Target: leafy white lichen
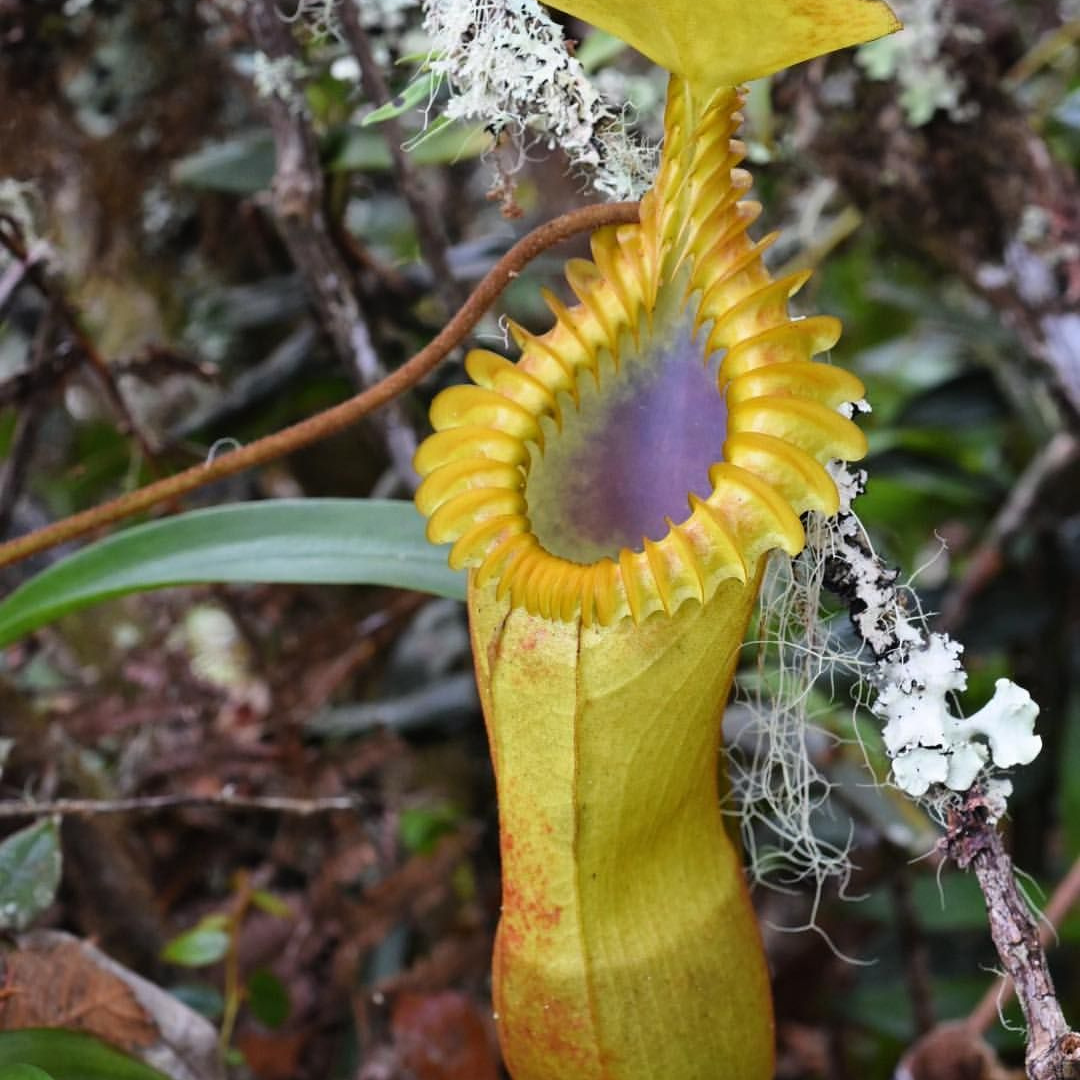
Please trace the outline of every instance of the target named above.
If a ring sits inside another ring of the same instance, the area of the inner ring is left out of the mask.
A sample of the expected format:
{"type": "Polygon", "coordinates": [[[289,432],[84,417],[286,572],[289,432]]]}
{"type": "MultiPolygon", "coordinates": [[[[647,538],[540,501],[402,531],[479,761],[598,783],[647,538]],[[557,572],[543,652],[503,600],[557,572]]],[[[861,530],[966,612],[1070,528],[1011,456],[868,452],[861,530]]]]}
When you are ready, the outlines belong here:
{"type": "Polygon", "coordinates": [[[252,57],[252,77],[257,93],[263,98],[278,98],[290,104],[291,108],[302,112],[303,102],[298,86],[306,72],[302,62],[291,56],[272,57],[258,50],[252,57]]]}
{"type": "Polygon", "coordinates": [[[639,197],[655,173],[655,152],[631,139],[621,115],[608,104],[567,47],[561,28],[536,0],[426,0],[424,23],[432,42],[431,69],[450,84],[451,96],[443,111],[448,118],[482,122],[497,134],[507,133],[521,143],[538,139],[552,149],[561,147],[574,167],[589,171],[596,188],[614,199],[639,197]]]}
{"type": "Polygon", "coordinates": [[[966,720],[952,714],[951,696],[966,689],[967,677],[961,662],[962,646],[945,635],[933,633],[916,648],[899,648],[880,661],[874,678],[881,689],[871,709],[884,721],[883,738],[893,762],[893,775],[898,786],[912,796],[924,796],[935,783],[956,791],[967,791],[989,764],[1004,769],[1029,763],[1041,752],[1041,738],[1032,732],[1039,709],[1027,692],[1007,679],[998,679],[992,700],[966,720]]]}
{"type": "Polygon", "coordinates": [[[893,6],[904,24],[903,31],[861,46],[857,51],[857,60],[872,80],[896,80],[900,88],[900,103],[910,124],[917,127],[928,123],[938,111],[944,111],[953,119],[959,121],[970,119],[975,107],[963,101],[964,82],[942,50],[943,41],[954,30],[955,22],[950,6],[942,0],[892,0],[893,6]]]}

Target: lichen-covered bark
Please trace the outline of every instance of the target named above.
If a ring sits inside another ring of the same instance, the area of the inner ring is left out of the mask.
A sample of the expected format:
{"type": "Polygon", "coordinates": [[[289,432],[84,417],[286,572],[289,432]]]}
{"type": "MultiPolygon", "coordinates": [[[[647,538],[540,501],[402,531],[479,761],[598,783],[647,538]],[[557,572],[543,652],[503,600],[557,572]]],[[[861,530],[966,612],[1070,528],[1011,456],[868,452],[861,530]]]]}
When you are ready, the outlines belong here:
{"type": "Polygon", "coordinates": [[[958,275],[989,302],[1018,336],[1031,357],[1043,364],[1066,412],[1080,413],[1080,186],[1073,171],[1057,160],[1015,96],[1003,84],[1004,75],[1021,53],[1014,29],[1012,5],[996,5],[987,0],[959,0],[951,33],[942,43],[943,55],[964,86],[962,120],[940,112],[926,125],[913,128],[907,120],[893,84],[861,80],[845,105],[823,91],[822,68],[810,69],[803,77],[814,98],[810,152],[821,170],[837,179],[857,205],[889,234],[890,242],[958,275]]]}

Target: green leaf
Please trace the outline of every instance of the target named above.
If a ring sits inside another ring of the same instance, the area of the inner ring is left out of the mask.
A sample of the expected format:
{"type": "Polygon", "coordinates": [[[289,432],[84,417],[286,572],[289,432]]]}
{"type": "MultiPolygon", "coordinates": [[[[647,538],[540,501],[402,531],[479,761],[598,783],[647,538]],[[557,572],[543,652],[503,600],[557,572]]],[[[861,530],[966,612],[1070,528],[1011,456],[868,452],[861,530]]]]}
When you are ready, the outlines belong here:
{"type": "Polygon", "coordinates": [[[25,929],[53,902],[61,877],[61,859],[58,819],[48,818],[27,827],[6,838],[0,846],[0,931],[20,931],[25,929]]]}
{"type": "Polygon", "coordinates": [[[230,941],[229,934],[219,929],[200,925],[174,938],[168,942],[162,952],[162,958],[174,964],[192,968],[212,965],[222,960],[228,951],[230,941]]]}
{"type": "Polygon", "coordinates": [[[168,987],[169,992],[186,1006],[212,1022],[220,1020],[224,1011],[224,998],[217,988],[208,984],[195,982],[178,984],[168,987]]]}
{"type": "Polygon", "coordinates": [[[394,96],[384,104],[366,115],[361,122],[362,127],[372,126],[398,116],[417,107],[423,102],[431,99],[437,80],[434,74],[428,73],[420,75],[406,86],[400,94],[394,96]]]}
{"type": "Polygon", "coordinates": [[[251,901],[254,906],[273,916],[284,919],[291,919],[294,915],[293,911],[286,902],[273,894],[264,890],[255,890],[251,895],[251,901]]]}
{"type": "Polygon", "coordinates": [[[50,1074],[35,1066],[23,1063],[19,1063],[0,1067],[0,1080],[56,1080],[50,1074]]]}
{"type": "Polygon", "coordinates": [[[0,1076],[5,1080],[30,1080],[35,1074],[8,1074],[5,1070],[10,1067],[31,1066],[44,1073],[53,1080],[170,1080],[164,1074],[87,1034],[60,1029],[34,1028],[0,1033],[0,1076]]]}
{"type": "Polygon", "coordinates": [[[460,823],[461,813],[452,806],[443,805],[428,808],[413,807],[402,810],[399,817],[399,831],[403,845],[412,854],[429,854],[434,850],[440,838],[454,831],[460,823]]]}
{"type": "Polygon", "coordinates": [[[272,135],[268,129],[259,129],[244,133],[225,141],[208,145],[176,162],[172,169],[172,181],[193,187],[242,195],[248,195],[269,188],[275,168],[275,150],[272,135]]]}
{"type": "Polygon", "coordinates": [[[197,925],[197,929],[204,930],[226,931],[229,925],[229,916],[223,913],[213,913],[203,917],[197,925]]]}
{"type": "Polygon", "coordinates": [[[594,29],[585,38],[575,51],[575,56],[587,74],[592,74],[610,63],[627,50],[627,44],[614,35],[602,30],[594,29]]]}
{"type": "Polygon", "coordinates": [[[167,586],[205,582],[278,582],[315,584],[373,584],[416,590],[456,599],[464,599],[465,577],[448,569],[445,552],[427,543],[421,518],[411,503],[379,500],[305,499],[236,504],[191,512],[128,529],[83,549],[31,579],[0,604],[0,647],[65,614],[115,596],[167,586]]]}
{"type": "Polygon", "coordinates": [[[288,1019],[291,1009],[291,1002],[287,988],[273,973],[265,969],[256,969],[249,978],[247,985],[247,997],[249,1008],[257,1020],[266,1027],[273,1029],[280,1028],[288,1019]]]}
{"type": "MultiPolygon", "coordinates": [[[[418,165],[440,165],[473,158],[491,148],[492,138],[480,125],[465,125],[439,117],[424,131],[411,139],[406,145],[412,159],[418,165]]],[[[383,171],[390,168],[391,160],[383,134],[355,125],[349,125],[335,132],[336,147],[329,155],[326,166],[332,171],[383,171]]]]}

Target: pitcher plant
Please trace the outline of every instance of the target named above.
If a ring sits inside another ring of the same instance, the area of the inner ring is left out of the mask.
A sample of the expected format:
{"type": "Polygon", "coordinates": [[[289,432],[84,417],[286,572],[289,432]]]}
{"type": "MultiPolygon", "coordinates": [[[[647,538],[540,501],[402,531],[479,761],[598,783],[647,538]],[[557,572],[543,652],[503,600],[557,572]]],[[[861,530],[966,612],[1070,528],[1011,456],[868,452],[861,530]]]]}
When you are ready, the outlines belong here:
{"type": "Polygon", "coordinates": [[[862,457],[866,439],[842,408],[864,394],[858,378],[815,357],[833,347],[841,332],[836,318],[790,316],[787,301],[808,279],[808,271],[772,280],[761,258],[775,236],[755,241],[747,234],[761,207],[743,198],[751,183],[736,136],[744,80],[899,28],[893,13],[879,0],[559,0],[553,5],[613,33],[671,72],[661,165],[635,224],[602,228],[591,237],[592,260],[570,259],[565,274],[578,303],[570,308],[546,293],[555,324],[541,336],[511,326],[520,354],[516,362],[482,349],[465,359],[472,384],[445,389],[431,405],[432,434],[415,457],[424,482],[415,497],[434,543],[452,543],[450,565],[468,569],[470,623],[477,677],[497,782],[503,897],[493,965],[496,1030],[513,1080],[767,1080],[773,1073],[773,1030],[768,971],[738,855],[722,823],[718,789],[722,715],[769,551],[797,554],[804,545],[803,512],[836,513],[839,499],[825,463],[862,457]]]}

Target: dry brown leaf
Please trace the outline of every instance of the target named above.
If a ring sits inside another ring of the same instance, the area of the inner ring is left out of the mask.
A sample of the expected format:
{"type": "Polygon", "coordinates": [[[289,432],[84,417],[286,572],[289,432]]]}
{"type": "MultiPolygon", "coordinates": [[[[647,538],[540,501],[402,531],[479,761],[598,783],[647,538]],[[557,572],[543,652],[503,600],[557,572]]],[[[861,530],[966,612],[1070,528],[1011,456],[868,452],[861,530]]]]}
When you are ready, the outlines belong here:
{"type": "Polygon", "coordinates": [[[0,976],[5,990],[0,996],[0,1030],[50,1025],[93,1034],[145,1061],[176,1080],[224,1080],[215,1027],[168,992],[118,964],[94,946],[71,935],[56,931],[36,931],[18,937],[15,948],[0,954],[0,976]]]}
{"type": "Polygon", "coordinates": [[[1009,1080],[1012,1075],[1000,1064],[994,1051],[982,1038],[980,1034],[963,1021],[940,1024],[918,1040],[906,1053],[896,1071],[897,1080],[1009,1080]]]}
{"type": "Polygon", "coordinates": [[[498,1072],[490,1031],[481,1011],[469,997],[460,993],[448,991],[433,995],[402,994],[395,1004],[392,1021],[395,1045],[406,1073],[417,1080],[497,1080],[498,1072]]]}
{"type": "Polygon", "coordinates": [[[20,948],[3,956],[4,979],[7,993],[0,1001],[0,1027],[11,1029],[47,1026],[89,1032],[125,1050],[137,1050],[151,1045],[157,1040],[157,1029],[126,984],[114,975],[96,964],[75,940],[48,940],[20,948]]]}
{"type": "Polygon", "coordinates": [[[237,1048],[242,1052],[249,1067],[258,1080],[294,1080],[298,1069],[300,1054],[311,1033],[263,1033],[252,1031],[246,1031],[239,1034],[235,1040],[237,1048]]]}

